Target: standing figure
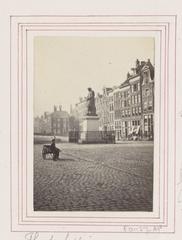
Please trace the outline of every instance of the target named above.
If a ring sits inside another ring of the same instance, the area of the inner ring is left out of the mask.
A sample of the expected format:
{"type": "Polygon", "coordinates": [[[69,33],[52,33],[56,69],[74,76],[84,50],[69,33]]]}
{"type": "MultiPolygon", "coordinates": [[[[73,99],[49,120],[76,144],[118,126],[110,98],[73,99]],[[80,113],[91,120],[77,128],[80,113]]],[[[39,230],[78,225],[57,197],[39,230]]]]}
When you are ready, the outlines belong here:
{"type": "Polygon", "coordinates": [[[88,88],[87,104],[87,115],[90,116],[95,116],[98,114],[96,114],[95,99],[95,95],[94,91],[90,88],[88,88]]]}

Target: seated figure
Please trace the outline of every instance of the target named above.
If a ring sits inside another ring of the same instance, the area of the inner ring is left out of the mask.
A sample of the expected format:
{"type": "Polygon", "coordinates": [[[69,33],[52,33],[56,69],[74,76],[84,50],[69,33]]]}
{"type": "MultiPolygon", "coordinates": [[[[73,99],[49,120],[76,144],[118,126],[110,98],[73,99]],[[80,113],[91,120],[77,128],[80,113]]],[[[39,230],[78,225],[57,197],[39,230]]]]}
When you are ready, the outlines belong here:
{"type": "Polygon", "coordinates": [[[54,161],[58,159],[59,157],[59,155],[60,149],[56,147],[55,143],[55,139],[56,138],[52,139],[52,144],[51,142],[50,148],[53,153],[53,159],[54,161]]]}

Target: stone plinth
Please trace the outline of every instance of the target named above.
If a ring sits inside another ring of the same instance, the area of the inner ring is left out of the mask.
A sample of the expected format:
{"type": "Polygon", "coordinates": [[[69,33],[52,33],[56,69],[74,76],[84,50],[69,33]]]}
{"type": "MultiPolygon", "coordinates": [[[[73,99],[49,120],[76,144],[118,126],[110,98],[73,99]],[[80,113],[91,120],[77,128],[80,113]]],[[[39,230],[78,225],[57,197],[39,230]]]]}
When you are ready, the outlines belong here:
{"type": "Polygon", "coordinates": [[[81,125],[81,129],[79,142],[82,143],[98,143],[102,141],[102,137],[99,131],[99,117],[97,116],[85,116],[82,121],[81,125]]]}

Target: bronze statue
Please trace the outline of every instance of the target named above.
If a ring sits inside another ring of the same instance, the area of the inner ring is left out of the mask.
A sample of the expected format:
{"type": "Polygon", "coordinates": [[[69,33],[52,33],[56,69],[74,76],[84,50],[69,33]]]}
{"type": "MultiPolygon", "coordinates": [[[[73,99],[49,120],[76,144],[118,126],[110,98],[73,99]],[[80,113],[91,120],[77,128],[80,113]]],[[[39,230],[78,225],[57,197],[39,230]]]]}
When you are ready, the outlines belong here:
{"type": "Polygon", "coordinates": [[[94,91],[90,88],[88,88],[87,104],[87,115],[90,116],[97,116],[96,112],[95,101],[95,95],[94,91]]]}

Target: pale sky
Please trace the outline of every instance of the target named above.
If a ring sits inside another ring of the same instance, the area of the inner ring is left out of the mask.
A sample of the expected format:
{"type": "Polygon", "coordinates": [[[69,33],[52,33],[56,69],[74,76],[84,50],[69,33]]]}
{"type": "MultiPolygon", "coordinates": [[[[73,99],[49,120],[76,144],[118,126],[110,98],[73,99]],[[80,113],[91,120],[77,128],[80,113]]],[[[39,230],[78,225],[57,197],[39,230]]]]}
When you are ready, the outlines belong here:
{"type": "Polygon", "coordinates": [[[35,37],[34,42],[34,114],[35,116],[43,114],[44,111],[53,111],[53,105],[62,105],[63,110],[70,111],[70,104],[73,105],[79,101],[79,97],[87,96],[87,88],[90,87],[97,93],[102,93],[103,86],[110,87],[121,84],[126,78],[127,73],[131,68],[135,66],[135,62],[137,58],[141,61],[145,61],[149,58],[154,65],[154,39],[149,37],[56,37],[49,36],[45,37],[35,37]]]}

